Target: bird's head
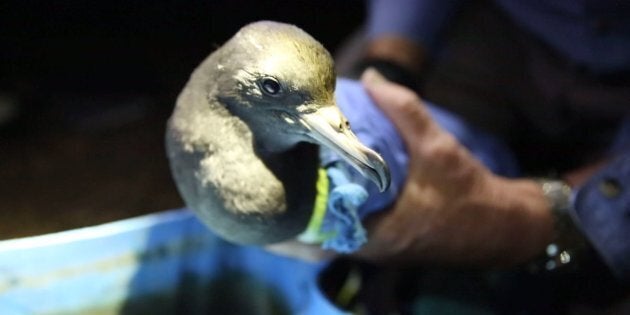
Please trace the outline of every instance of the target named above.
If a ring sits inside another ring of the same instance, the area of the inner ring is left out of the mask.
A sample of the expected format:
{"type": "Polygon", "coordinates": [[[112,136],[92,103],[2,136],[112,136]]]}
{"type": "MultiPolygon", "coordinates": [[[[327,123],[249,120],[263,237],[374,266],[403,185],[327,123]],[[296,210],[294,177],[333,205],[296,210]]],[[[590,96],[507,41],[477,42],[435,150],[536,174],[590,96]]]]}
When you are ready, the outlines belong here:
{"type": "Polygon", "coordinates": [[[350,129],[350,125],[335,103],[334,93],[336,76],[332,58],[327,50],[318,42],[296,26],[273,22],[264,21],[250,24],[244,27],[219,50],[216,65],[217,77],[215,95],[228,109],[247,123],[258,140],[259,150],[272,152],[286,150],[301,142],[311,142],[328,148],[336,152],[365,176],[373,180],[382,192],[389,186],[390,175],[386,164],[379,155],[362,144],[350,129]]]}

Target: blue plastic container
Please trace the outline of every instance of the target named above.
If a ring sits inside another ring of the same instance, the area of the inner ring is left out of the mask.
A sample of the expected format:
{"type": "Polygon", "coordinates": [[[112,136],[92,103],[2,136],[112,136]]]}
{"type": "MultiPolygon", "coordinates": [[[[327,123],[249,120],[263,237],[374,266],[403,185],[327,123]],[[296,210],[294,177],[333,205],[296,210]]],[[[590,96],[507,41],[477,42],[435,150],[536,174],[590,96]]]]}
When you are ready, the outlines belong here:
{"type": "Polygon", "coordinates": [[[232,245],[213,235],[188,211],[177,210],[114,222],[102,225],[45,235],[0,242],[0,315],[31,314],[301,314],[324,315],[345,314],[327,302],[316,286],[316,276],[322,266],[275,255],[258,248],[232,245]]]}

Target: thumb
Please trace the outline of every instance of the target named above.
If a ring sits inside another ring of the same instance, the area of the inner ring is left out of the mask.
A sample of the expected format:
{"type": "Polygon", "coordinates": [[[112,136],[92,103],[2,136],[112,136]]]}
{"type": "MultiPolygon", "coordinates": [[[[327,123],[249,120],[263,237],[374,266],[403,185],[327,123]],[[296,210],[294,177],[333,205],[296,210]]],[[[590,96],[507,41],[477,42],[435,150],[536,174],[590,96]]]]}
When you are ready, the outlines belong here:
{"type": "Polygon", "coordinates": [[[361,80],[366,90],[370,96],[378,106],[391,120],[398,130],[400,135],[408,146],[417,141],[429,132],[430,128],[434,124],[426,108],[417,94],[411,90],[405,87],[389,81],[373,68],[368,68],[362,73],[361,80]]]}

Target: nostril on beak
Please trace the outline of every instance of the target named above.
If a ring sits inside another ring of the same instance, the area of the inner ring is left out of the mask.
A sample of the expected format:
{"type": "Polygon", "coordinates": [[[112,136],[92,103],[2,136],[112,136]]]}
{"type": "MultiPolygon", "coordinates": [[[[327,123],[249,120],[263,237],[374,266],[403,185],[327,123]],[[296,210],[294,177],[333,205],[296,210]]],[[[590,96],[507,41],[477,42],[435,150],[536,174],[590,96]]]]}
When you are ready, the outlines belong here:
{"type": "Polygon", "coordinates": [[[342,120],[339,125],[338,127],[338,131],[342,132],[342,131],[351,129],[350,128],[350,124],[348,120],[342,120]]]}

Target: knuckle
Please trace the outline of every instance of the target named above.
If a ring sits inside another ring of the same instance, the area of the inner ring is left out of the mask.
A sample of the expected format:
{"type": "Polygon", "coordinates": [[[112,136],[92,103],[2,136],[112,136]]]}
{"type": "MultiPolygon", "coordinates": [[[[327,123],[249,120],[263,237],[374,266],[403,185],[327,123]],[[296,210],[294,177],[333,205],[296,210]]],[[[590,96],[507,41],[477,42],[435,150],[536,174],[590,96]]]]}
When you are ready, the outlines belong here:
{"type": "Polygon", "coordinates": [[[430,160],[447,162],[457,158],[459,150],[459,144],[455,138],[451,134],[445,133],[427,142],[425,146],[422,146],[422,150],[421,154],[426,158],[430,159],[430,160]]]}
{"type": "Polygon", "coordinates": [[[408,113],[417,112],[421,109],[421,102],[419,96],[414,93],[410,91],[405,89],[401,89],[399,95],[397,99],[397,104],[400,110],[402,110],[408,113]]]}

